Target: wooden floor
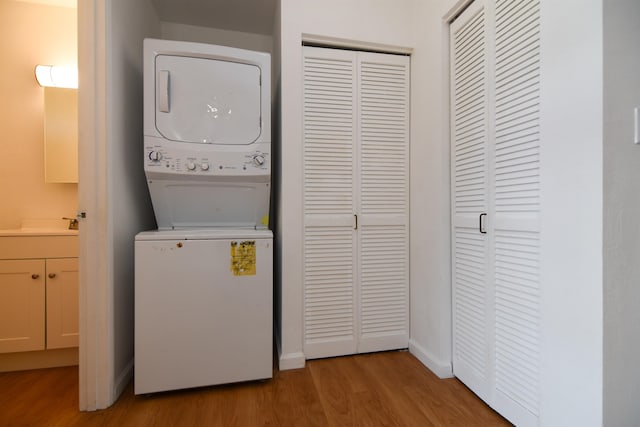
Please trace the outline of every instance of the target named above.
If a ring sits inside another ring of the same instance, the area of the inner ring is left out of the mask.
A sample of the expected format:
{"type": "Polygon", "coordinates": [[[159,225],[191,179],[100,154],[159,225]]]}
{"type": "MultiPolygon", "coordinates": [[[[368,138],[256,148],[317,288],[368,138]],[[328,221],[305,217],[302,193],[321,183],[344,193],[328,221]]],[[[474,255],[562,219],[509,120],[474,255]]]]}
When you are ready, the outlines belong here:
{"type": "Polygon", "coordinates": [[[0,374],[0,426],[243,426],[506,426],[511,425],[489,408],[456,379],[439,380],[408,352],[379,353],[309,361],[304,369],[274,372],[273,380],[162,393],[146,396],[134,396],[131,384],[113,407],[98,412],[78,412],[78,367],[52,369],[0,374]]]}

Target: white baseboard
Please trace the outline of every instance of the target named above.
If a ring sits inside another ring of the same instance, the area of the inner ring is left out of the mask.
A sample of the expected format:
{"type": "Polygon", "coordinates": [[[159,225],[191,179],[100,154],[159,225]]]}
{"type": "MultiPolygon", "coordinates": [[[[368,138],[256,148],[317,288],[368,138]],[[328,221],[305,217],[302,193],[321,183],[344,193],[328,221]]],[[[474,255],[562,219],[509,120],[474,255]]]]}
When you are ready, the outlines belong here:
{"type": "Polygon", "coordinates": [[[283,354],[282,351],[280,339],[279,332],[276,327],[275,340],[278,358],[278,370],[287,370],[305,368],[306,359],[303,353],[301,352],[283,354]]]}
{"type": "Polygon", "coordinates": [[[454,377],[453,376],[452,366],[450,362],[443,362],[437,359],[413,340],[409,340],[409,351],[422,363],[430,370],[441,379],[454,377]]]}
{"type": "Polygon", "coordinates": [[[116,378],[115,380],[113,394],[113,404],[115,402],[127,387],[133,378],[134,360],[132,358],[129,362],[116,378]]]}
{"type": "Polygon", "coordinates": [[[297,352],[298,353],[279,354],[279,370],[287,370],[304,368],[306,360],[303,353],[297,352]]]}

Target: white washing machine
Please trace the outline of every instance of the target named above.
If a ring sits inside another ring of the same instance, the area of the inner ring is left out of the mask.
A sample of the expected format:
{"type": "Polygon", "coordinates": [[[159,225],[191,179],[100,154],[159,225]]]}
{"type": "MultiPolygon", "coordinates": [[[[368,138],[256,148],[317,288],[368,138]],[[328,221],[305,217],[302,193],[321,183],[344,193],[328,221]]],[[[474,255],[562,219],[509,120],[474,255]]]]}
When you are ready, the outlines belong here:
{"type": "Polygon", "coordinates": [[[203,44],[147,39],[144,43],[144,168],[159,230],[138,233],[135,240],[135,353],[134,392],[138,394],[267,378],[272,377],[272,232],[268,229],[271,159],[270,110],[270,59],[268,54],[203,44]]]}
{"type": "Polygon", "coordinates": [[[268,378],[272,377],[272,236],[269,230],[228,229],[207,231],[155,231],[140,233],[136,239],[136,265],[145,268],[136,268],[135,279],[136,322],[135,337],[135,379],[134,386],[136,394],[268,378]]]}

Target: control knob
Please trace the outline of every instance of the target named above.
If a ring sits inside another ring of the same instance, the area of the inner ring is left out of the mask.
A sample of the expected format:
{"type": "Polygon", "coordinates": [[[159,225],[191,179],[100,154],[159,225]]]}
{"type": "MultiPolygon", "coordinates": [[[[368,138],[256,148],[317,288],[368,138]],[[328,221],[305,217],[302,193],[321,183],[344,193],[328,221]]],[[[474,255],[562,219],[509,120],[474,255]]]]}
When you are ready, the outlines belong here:
{"type": "Polygon", "coordinates": [[[263,155],[259,154],[253,156],[253,161],[256,166],[263,166],[265,162],[265,158],[263,155]]]}
{"type": "Polygon", "coordinates": [[[162,158],[162,153],[158,151],[152,151],[149,153],[149,157],[151,161],[157,162],[161,160],[162,158]]]}
{"type": "Polygon", "coordinates": [[[209,170],[209,163],[205,162],[204,162],[200,165],[201,169],[201,170],[205,171],[209,170]]]}
{"type": "Polygon", "coordinates": [[[194,171],[196,169],[196,165],[193,161],[189,161],[187,164],[187,169],[191,171],[194,171]]]}

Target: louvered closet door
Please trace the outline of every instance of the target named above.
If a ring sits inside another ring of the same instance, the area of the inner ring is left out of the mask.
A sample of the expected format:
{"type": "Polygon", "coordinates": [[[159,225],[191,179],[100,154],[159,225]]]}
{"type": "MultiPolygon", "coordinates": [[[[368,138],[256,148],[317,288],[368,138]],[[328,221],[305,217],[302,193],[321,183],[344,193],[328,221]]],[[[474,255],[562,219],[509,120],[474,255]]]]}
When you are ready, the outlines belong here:
{"type": "Polygon", "coordinates": [[[453,237],[454,373],[490,405],[516,425],[537,425],[538,419],[540,370],[539,209],[539,0],[476,0],[451,26],[453,237]],[[480,215],[484,213],[486,235],[478,230],[480,215]]]}
{"type": "Polygon", "coordinates": [[[310,358],[355,353],[357,348],[356,311],[356,289],[357,278],[356,261],[355,199],[356,119],[356,62],[352,52],[330,49],[303,47],[304,58],[303,73],[304,106],[303,110],[304,228],[304,273],[305,355],[310,358]]]}
{"type": "Polygon", "coordinates": [[[540,161],[539,157],[540,77],[539,0],[497,0],[495,6],[495,101],[494,196],[495,211],[493,224],[495,293],[495,408],[519,425],[536,425],[539,412],[540,354],[539,220],[540,208],[540,161]]]}
{"type": "Polygon", "coordinates": [[[409,318],[408,305],[409,236],[408,232],[409,190],[409,57],[360,52],[358,56],[359,72],[359,145],[359,198],[358,202],[359,234],[359,330],[360,334],[358,352],[366,352],[402,348],[408,346],[409,318]]]}
{"type": "Polygon", "coordinates": [[[488,157],[489,122],[488,117],[489,104],[488,93],[488,57],[486,11],[482,2],[475,2],[451,25],[451,86],[452,165],[453,285],[452,294],[453,308],[453,362],[455,375],[486,401],[490,396],[492,374],[490,365],[491,317],[488,259],[489,250],[487,234],[480,232],[480,220],[486,220],[489,206],[488,157]]]}
{"type": "Polygon", "coordinates": [[[333,356],[408,347],[408,172],[409,62],[407,57],[311,47],[304,47],[304,136],[304,275],[305,357],[310,358],[333,356]]]}

